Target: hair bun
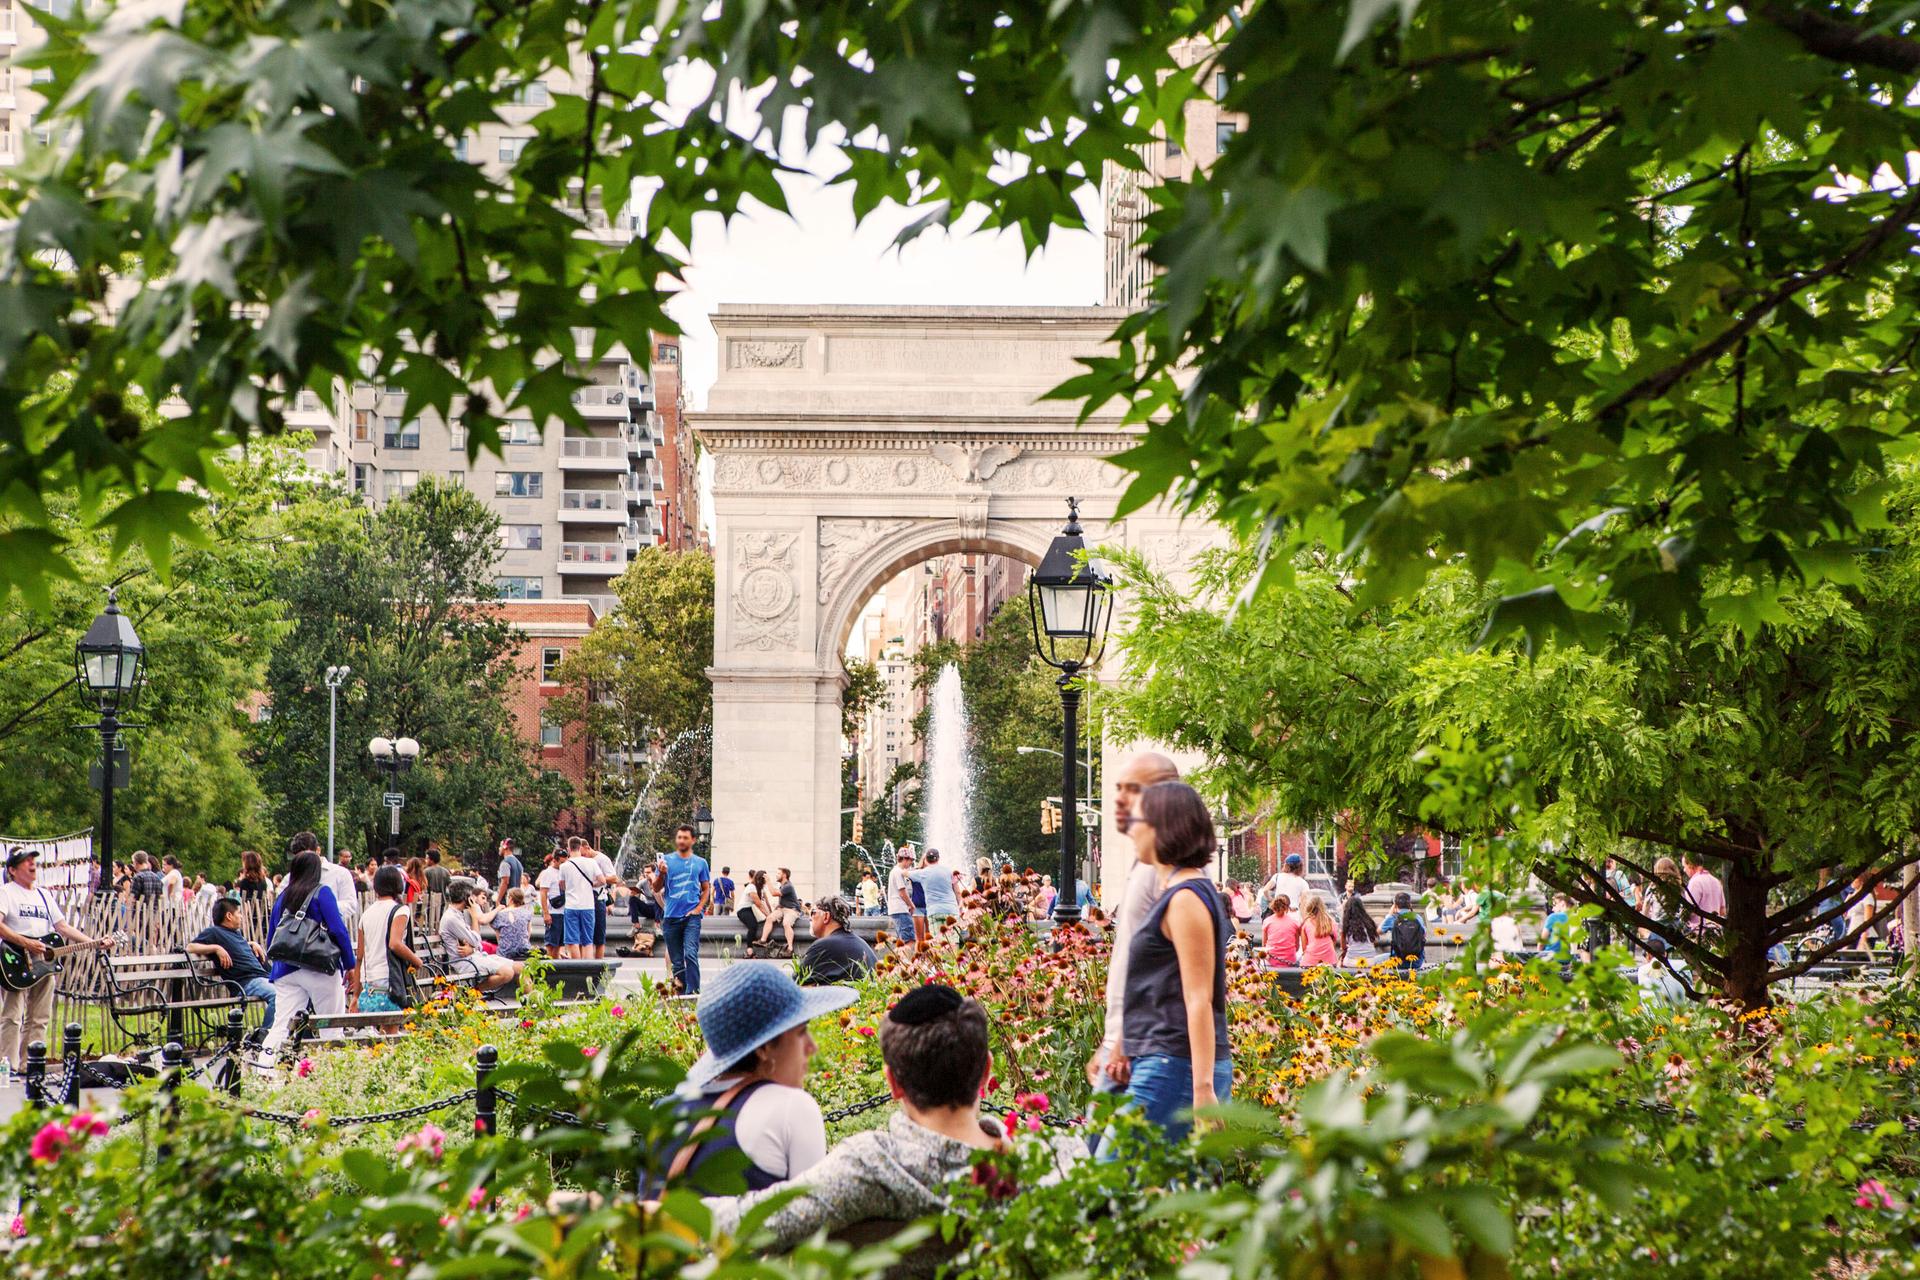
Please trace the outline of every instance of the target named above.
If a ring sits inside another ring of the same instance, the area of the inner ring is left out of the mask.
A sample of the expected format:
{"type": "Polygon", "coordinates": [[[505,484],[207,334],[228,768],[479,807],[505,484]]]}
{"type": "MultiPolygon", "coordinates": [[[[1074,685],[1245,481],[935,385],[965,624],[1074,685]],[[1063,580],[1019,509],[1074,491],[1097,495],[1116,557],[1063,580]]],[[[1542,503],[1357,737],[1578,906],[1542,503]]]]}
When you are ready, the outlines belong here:
{"type": "Polygon", "coordinates": [[[898,1001],[887,1015],[890,1020],[901,1026],[915,1026],[925,1024],[952,1013],[965,1003],[964,998],[954,989],[946,985],[930,983],[908,994],[898,1001]]]}

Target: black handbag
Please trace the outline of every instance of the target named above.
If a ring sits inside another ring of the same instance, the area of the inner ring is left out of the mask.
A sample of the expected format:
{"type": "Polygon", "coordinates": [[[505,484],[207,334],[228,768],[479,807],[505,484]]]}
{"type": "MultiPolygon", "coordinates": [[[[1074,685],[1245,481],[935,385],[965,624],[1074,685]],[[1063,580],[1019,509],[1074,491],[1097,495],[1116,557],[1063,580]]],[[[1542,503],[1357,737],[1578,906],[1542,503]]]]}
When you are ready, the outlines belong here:
{"type": "MultiPolygon", "coordinates": [[[[387,947],[388,996],[398,1009],[412,1008],[417,1002],[417,988],[409,968],[408,962],[395,951],[389,943],[387,947]]],[[[405,915],[404,941],[409,950],[415,950],[412,929],[413,920],[410,910],[405,915]]],[[[389,939],[392,919],[389,915],[388,923],[389,939]]]]}
{"type": "Polygon", "coordinates": [[[312,893],[291,917],[284,916],[271,938],[267,950],[267,960],[323,974],[332,974],[339,970],[341,955],[324,922],[307,914],[313,898],[312,893]]]}

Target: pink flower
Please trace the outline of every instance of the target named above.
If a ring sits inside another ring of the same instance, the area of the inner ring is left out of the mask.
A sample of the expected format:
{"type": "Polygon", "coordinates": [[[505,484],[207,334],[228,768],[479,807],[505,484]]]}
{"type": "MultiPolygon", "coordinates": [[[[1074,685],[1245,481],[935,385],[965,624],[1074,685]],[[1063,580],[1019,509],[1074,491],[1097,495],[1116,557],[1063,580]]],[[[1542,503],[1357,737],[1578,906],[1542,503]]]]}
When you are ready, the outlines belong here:
{"type": "Polygon", "coordinates": [[[596,1056],[600,1051],[598,1046],[586,1046],[581,1051],[584,1057],[591,1059],[596,1056]]]}
{"type": "Polygon", "coordinates": [[[69,1121],[67,1127],[70,1134],[78,1140],[89,1136],[106,1135],[110,1130],[110,1126],[96,1115],[88,1111],[79,1111],[69,1121]]]}
{"type": "Polygon", "coordinates": [[[437,1161],[442,1158],[448,1134],[435,1125],[427,1122],[416,1133],[405,1135],[396,1141],[394,1151],[397,1156],[417,1149],[426,1154],[432,1160],[437,1161]]]}
{"type": "Polygon", "coordinates": [[[467,1202],[469,1209],[479,1209],[484,1205],[488,1197],[485,1187],[475,1187],[470,1191],[467,1202]]]}
{"type": "Polygon", "coordinates": [[[617,1018],[624,1018],[626,1011],[622,1005],[616,1004],[609,1009],[610,1016],[617,1018]]]}
{"type": "Polygon", "coordinates": [[[532,1206],[527,1204],[522,1204],[516,1211],[514,1217],[515,1222],[525,1221],[532,1213],[532,1206]]]}
{"type": "Polygon", "coordinates": [[[534,1024],[532,1020],[528,1019],[522,1019],[519,1024],[522,1030],[529,1030],[533,1028],[534,1024]]]}
{"type": "Polygon", "coordinates": [[[323,1114],[319,1108],[310,1108],[302,1114],[301,1122],[303,1127],[311,1128],[321,1123],[323,1119],[323,1114]]]}
{"type": "Polygon", "coordinates": [[[17,1214],[12,1218],[9,1228],[10,1237],[17,1238],[25,1237],[27,1230],[23,1215],[17,1214]]]}
{"type": "Polygon", "coordinates": [[[876,1035],[875,1027],[867,1026],[862,1026],[857,1029],[857,1033],[864,1037],[871,1038],[876,1035]]]}
{"type": "Polygon", "coordinates": [[[478,1134],[484,1134],[486,1131],[486,1124],[484,1120],[476,1117],[474,1124],[474,1131],[478,1134]]]}
{"type": "Polygon", "coordinates": [[[1032,1133],[1039,1134],[1042,1130],[1042,1123],[1038,1116],[1028,1116],[1025,1121],[1027,1129],[1032,1133]]]}
{"type": "Polygon", "coordinates": [[[1681,1083],[1692,1077],[1693,1070],[1690,1064],[1678,1053],[1672,1053],[1662,1070],[1670,1082],[1681,1083]]]}
{"type": "Polygon", "coordinates": [[[1050,1109],[1050,1099],[1046,1093],[1035,1092],[1016,1095],[1014,1102],[1015,1107],[1020,1110],[1038,1113],[1047,1113],[1050,1109]]]}
{"type": "Polygon", "coordinates": [[[296,1065],[295,1072],[297,1077],[303,1079],[308,1077],[314,1069],[314,1064],[310,1058],[301,1058],[296,1065]]]}
{"type": "Polygon", "coordinates": [[[30,1144],[30,1156],[33,1161],[50,1163],[55,1160],[72,1140],[72,1136],[59,1122],[49,1122],[36,1133],[30,1144]]]}
{"type": "Polygon", "coordinates": [[[1895,1206],[1895,1202],[1887,1187],[1880,1180],[1870,1179],[1859,1184],[1855,1201],[1856,1207],[1892,1210],[1895,1206]]]}
{"type": "Polygon", "coordinates": [[[439,1220],[439,1224],[443,1228],[452,1228],[455,1224],[456,1220],[453,1215],[442,1215],[439,1220]]]}

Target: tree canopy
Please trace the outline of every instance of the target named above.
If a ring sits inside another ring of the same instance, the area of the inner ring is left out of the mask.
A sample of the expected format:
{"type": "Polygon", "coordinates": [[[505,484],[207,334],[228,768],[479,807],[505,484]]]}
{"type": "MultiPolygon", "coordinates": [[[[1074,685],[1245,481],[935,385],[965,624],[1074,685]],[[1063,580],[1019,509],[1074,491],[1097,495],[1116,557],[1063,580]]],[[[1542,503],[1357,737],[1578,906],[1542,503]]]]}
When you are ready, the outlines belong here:
{"type": "Polygon", "coordinates": [[[1915,435],[1909,266],[1920,199],[1905,174],[1920,50],[1905,3],[1705,5],[1686,0],[1384,0],[976,5],[965,0],[784,10],[750,4],[304,0],[263,9],[177,0],[46,19],[52,145],[0,184],[0,514],[0,581],[35,593],[69,558],[43,507],[57,493],[159,560],[198,504],[217,451],[283,425],[276,395],[372,374],[467,425],[470,451],[494,447],[505,406],[571,424],[573,327],[645,352],[700,216],[784,204],[781,182],[819,142],[839,147],[858,217],[893,199],[921,213],[907,233],[964,218],[1018,230],[1029,247],[1084,219],[1074,199],[1108,164],[1135,168],[1192,96],[1220,87],[1239,130],[1209,173],[1152,187],[1141,242],[1160,272],[1149,307],[1120,325],[1121,351],[1060,391],[1094,406],[1118,395],[1144,430],[1132,502],[1170,493],[1261,536],[1271,573],[1313,544],[1342,550],[1367,602],[1407,595],[1454,554],[1500,588],[1497,626],[1684,619],[1721,567],[1748,585],[1711,594],[1716,615],[1746,627],[1786,618],[1780,585],[1845,578],[1883,517],[1875,473],[1915,435]],[[579,78],[527,122],[525,151],[499,179],[455,153],[477,121],[526,117],[519,86],[559,69],[579,78]],[[637,235],[622,246],[579,234],[581,209],[633,206],[637,235]],[[149,424],[126,412],[125,389],[185,402],[186,414],[149,424]],[[72,383],[37,401],[28,396],[68,369],[72,383]]]}
{"type": "Polygon", "coordinates": [[[362,851],[387,845],[386,776],[375,771],[366,749],[372,736],[412,736],[423,746],[417,767],[403,777],[403,832],[409,845],[432,837],[457,856],[485,855],[496,837],[513,836],[533,847],[544,847],[554,815],[573,803],[572,787],[556,773],[540,770],[511,720],[505,692],[513,673],[514,644],[507,623],[486,602],[495,595],[494,572],[499,555],[498,518],[468,491],[424,479],[408,495],[353,523],[342,537],[315,541],[281,568],[279,588],[289,631],[275,648],[265,676],[272,716],[254,727],[253,748],[259,778],[271,801],[274,828],[284,836],[302,828],[323,831],[326,820],[329,704],[322,674],[329,665],[350,665],[352,672],[338,699],[336,825],[341,843],[362,851]]]}
{"type": "Polygon", "coordinates": [[[1136,611],[1124,648],[1136,687],[1117,696],[1124,729],[1205,753],[1217,783],[1244,804],[1270,803],[1280,821],[1300,825],[1331,818],[1379,846],[1420,826],[1464,837],[1505,876],[1530,872],[1631,926],[1650,923],[1609,888],[1601,872],[1608,856],[1646,872],[1657,855],[1704,864],[1725,881],[1728,903],[1722,936],[1682,942],[1700,975],[1750,1004],[1814,958],[1769,965],[1767,949],[1832,917],[1821,881],[1866,884],[1842,896],[1847,906],[1920,859],[1920,722],[1920,484],[1904,475],[1895,491],[1888,548],[1861,556],[1854,586],[1823,585],[1783,601],[1784,618],[1748,634],[1726,622],[1593,647],[1547,642],[1528,656],[1516,642],[1475,646],[1487,594],[1461,566],[1437,569],[1410,599],[1356,610],[1346,577],[1324,560],[1300,559],[1289,583],[1229,611],[1225,606],[1258,571],[1258,553],[1243,547],[1207,563],[1196,600],[1132,561],[1136,611]]]}

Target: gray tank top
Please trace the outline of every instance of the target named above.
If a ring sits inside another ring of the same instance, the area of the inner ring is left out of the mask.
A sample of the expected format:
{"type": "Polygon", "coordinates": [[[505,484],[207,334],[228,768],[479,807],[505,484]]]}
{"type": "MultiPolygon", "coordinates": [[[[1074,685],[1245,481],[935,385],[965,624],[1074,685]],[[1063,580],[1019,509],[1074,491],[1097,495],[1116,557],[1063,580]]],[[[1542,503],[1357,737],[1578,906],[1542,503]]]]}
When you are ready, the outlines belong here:
{"type": "Polygon", "coordinates": [[[1216,1062],[1229,1056],[1224,948],[1229,926],[1224,904],[1215,886],[1203,876],[1174,883],[1149,910],[1131,941],[1123,1005],[1123,1045],[1129,1059],[1158,1054],[1191,1060],[1184,996],[1175,946],[1160,930],[1167,910],[1177,893],[1190,890],[1205,902],[1214,921],[1214,959],[1212,1004],[1214,1013],[1216,1062]]]}

